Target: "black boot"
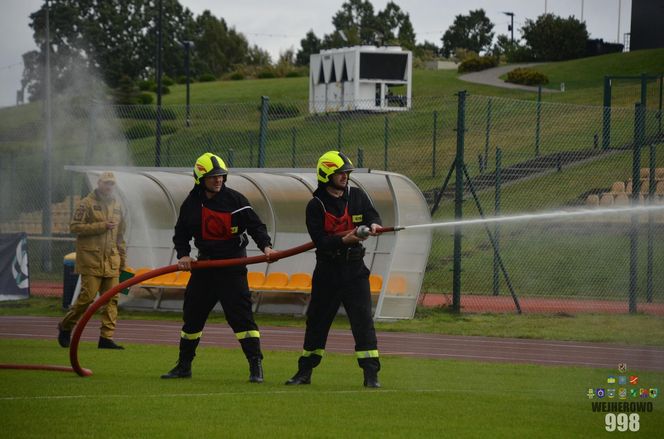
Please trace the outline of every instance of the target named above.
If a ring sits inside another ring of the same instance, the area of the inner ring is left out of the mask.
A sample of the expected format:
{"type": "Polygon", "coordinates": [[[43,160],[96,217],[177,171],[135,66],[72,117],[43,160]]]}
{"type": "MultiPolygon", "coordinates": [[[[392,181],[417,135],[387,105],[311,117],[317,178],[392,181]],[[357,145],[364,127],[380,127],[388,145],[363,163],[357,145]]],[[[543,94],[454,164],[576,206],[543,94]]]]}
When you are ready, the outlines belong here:
{"type": "Polygon", "coordinates": [[[378,376],[377,371],[376,371],[372,369],[364,369],[364,385],[365,387],[374,388],[381,388],[380,384],[378,380],[378,376]]]}
{"type": "Polygon", "coordinates": [[[191,378],[192,374],[191,369],[191,362],[183,361],[178,361],[175,367],[165,374],[161,375],[161,379],[182,378],[191,378]]]}
{"type": "Polygon", "coordinates": [[[98,348],[101,349],[113,349],[122,350],[125,348],[117,344],[111,339],[103,337],[100,337],[98,343],[98,348]]]}
{"type": "Polygon", "coordinates": [[[312,369],[299,369],[295,375],[292,378],[285,382],[286,385],[302,385],[311,383],[312,369]]]}
{"type": "Polygon", "coordinates": [[[177,378],[191,378],[192,374],[191,367],[192,362],[195,356],[196,349],[200,341],[200,338],[192,340],[184,338],[180,338],[179,349],[179,356],[178,361],[174,368],[167,373],[160,376],[164,379],[177,378]]]}
{"type": "Polygon", "coordinates": [[[58,328],[58,342],[61,347],[66,348],[70,346],[71,332],[72,331],[63,330],[59,325],[58,328]]]}
{"type": "Polygon", "coordinates": [[[261,383],[264,381],[263,374],[262,361],[260,357],[256,357],[248,359],[249,363],[249,369],[250,373],[249,377],[249,381],[253,383],[261,383]]]}

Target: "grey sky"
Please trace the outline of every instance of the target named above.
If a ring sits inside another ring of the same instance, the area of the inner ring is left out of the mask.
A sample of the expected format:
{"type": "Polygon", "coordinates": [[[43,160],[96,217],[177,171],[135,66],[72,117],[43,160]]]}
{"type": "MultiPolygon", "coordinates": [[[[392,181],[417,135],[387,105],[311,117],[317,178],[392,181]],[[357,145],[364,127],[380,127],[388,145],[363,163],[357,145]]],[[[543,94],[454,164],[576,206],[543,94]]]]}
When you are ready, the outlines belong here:
{"type": "MultiPolygon", "coordinates": [[[[585,20],[591,38],[601,38],[607,41],[622,41],[624,33],[630,32],[631,0],[393,0],[405,11],[409,13],[419,43],[427,40],[440,45],[442,35],[453,22],[456,15],[467,14],[470,10],[483,8],[495,26],[496,35],[508,33],[509,18],[501,12],[513,12],[515,23],[515,40],[519,35],[518,31],[528,18],[533,20],[546,11],[564,17],[572,15],[585,20]]],[[[242,0],[179,0],[197,16],[208,8],[216,17],[223,17],[229,25],[245,35],[251,43],[269,51],[274,61],[282,51],[292,47],[295,51],[308,30],[313,29],[318,38],[332,31],[331,17],[340,9],[345,0],[242,0]]],[[[13,105],[23,69],[21,54],[36,48],[29,25],[29,14],[37,10],[44,0],[0,0],[1,9],[0,22],[0,107],[13,105]]],[[[382,10],[389,0],[372,0],[375,10],[382,10]]]]}

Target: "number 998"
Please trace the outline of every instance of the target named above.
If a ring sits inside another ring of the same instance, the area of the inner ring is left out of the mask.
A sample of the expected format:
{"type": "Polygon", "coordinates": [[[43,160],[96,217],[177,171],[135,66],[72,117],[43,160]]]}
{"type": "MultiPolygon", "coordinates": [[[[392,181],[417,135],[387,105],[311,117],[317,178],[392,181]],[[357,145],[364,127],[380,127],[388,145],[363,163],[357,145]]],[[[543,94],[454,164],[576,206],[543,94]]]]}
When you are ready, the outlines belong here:
{"type": "Polygon", "coordinates": [[[624,432],[628,430],[634,432],[639,431],[640,427],[639,420],[639,413],[633,413],[629,414],[629,416],[625,413],[618,413],[617,415],[613,413],[607,413],[605,417],[605,428],[608,432],[612,432],[616,430],[616,429],[620,432],[624,432]]]}

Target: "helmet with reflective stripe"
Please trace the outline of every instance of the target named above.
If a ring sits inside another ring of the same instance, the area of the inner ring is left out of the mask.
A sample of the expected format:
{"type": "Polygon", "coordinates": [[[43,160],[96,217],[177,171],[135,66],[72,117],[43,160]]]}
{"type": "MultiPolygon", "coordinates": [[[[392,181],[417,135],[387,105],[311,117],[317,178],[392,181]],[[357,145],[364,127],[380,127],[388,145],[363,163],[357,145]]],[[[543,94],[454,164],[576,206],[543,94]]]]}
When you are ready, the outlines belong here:
{"type": "Polygon", "coordinates": [[[319,158],[317,166],[317,178],[320,183],[329,183],[329,177],[333,174],[343,172],[350,172],[355,169],[349,158],[344,154],[338,151],[328,151],[319,158]]]}
{"type": "Polygon", "coordinates": [[[224,176],[228,174],[226,165],[220,157],[211,153],[205,153],[196,160],[193,171],[195,182],[196,184],[200,184],[202,179],[206,177],[219,176],[224,176]]]}

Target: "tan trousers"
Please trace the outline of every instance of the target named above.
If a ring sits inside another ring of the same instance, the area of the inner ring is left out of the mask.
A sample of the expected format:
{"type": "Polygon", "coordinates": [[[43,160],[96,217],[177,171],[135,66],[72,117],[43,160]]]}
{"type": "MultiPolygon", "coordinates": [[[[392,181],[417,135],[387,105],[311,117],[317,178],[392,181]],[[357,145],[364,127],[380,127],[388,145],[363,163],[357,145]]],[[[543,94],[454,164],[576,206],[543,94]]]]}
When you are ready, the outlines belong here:
{"type": "MultiPolygon", "coordinates": [[[[100,277],[88,275],[81,275],[81,291],[75,303],[71,305],[68,312],[60,323],[60,328],[64,330],[71,331],[85,312],[88,307],[94,300],[98,292],[103,293],[118,284],[118,277],[100,277]]],[[[117,319],[117,312],[118,294],[110,299],[106,305],[101,308],[100,312],[102,316],[100,333],[101,337],[112,339],[115,330],[117,319]]]]}

